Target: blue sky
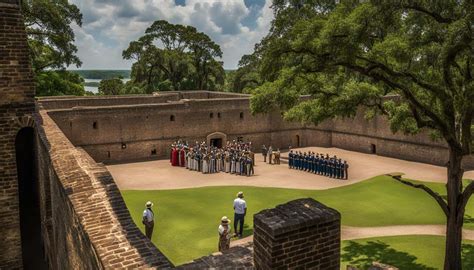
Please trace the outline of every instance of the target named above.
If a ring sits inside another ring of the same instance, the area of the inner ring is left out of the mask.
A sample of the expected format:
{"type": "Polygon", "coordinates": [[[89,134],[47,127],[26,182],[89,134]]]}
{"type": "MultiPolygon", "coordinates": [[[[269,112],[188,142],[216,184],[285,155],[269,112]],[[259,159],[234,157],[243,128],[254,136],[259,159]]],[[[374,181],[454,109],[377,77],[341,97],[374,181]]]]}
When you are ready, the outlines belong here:
{"type": "Polygon", "coordinates": [[[122,51],[128,47],[129,42],[143,35],[146,28],[156,20],[166,20],[172,23],[191,25],[210,36],[214,41],[220,45],[223,53],[224,68],[229,69],[235,69],[242,55],[251,53],[255,44],[261,40],[268,32],[273,15],[270,8],[271,0],[72,0],[81,10],[83,14],[83,27],[73,26],[76,36],[76,44],[79,50],[78,55],[83,63],[81,69],[129,69],[132,63],[121,58],[122,51]]]}

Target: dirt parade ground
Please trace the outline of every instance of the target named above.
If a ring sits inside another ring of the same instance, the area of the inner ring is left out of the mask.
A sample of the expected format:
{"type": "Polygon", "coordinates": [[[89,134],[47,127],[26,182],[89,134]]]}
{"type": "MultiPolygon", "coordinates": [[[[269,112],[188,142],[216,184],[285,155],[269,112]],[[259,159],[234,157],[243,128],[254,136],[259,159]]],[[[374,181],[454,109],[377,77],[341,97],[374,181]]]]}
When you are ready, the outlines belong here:
{"type": "MultiPolygon", "coordinates": [[[[113,165],[107,166],[120,189],[127,190],[151,190],[178,189],[211,186],[224,186],[228,185],[237,186],[275,187],[317,190],[321,190],[353,184],[370,178],[379,175],[398,172],[404,173],[406,178],[426,181],[446,183],[446,168],[420,163],[344,150],[336,148],[307,147],[294,150],[311,151],[332,155],[336,155],[349,163],[349,180],[339,180],[302,171],[290,170],[288,164],[272,165],[263,162],[263,156],[257,152],[256,157],[255,175],[250,177],[238,176],[226,173],[204,174],[181,167],[174,167],[170,165],[169,160],[161,160],[113,165]]],[[[464,174],[464,179],[474,179],[474,171],[469,171],[464,174]]],[[[287,157],[287,153],[282,153],[283,157],[287,157]]]]}

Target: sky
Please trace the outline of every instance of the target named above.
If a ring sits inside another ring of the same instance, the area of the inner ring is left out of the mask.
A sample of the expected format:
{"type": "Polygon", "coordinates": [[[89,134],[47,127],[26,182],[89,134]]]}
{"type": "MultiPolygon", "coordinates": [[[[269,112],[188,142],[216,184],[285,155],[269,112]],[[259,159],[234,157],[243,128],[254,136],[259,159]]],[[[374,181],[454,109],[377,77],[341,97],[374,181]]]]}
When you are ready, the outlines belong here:
{"type": "Polygon", "coordinates": [[[82,28],[74,24],[73,27],[76,37],[75,43],[78,48],[77,54],[83,63],[80,69],[130,69],[133,62],[122,59],[122,51],[127,48],[130,42],[142,36],[147,28],[156,20],[165,20],[174,24],[182,24],[194,26],[197,30],[206,34],[220,46],[223,53],[222,61],[225,69],[236,69],[241,56],[252,52],[255,44],[259,42],[268,32],[273,15],[271,7],[271,0],[71,0],[76,4],[83,14],[82,28]]]}

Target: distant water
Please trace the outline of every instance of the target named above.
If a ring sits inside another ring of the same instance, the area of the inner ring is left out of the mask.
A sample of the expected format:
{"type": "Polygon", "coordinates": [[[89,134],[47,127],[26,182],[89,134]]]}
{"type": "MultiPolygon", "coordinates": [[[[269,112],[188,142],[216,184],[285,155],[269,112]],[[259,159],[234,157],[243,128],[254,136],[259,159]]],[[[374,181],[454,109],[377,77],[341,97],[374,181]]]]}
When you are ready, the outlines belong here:
{"type": "MultiPolygon", "coordinates": [[[[95,93],[98,93],[98,87],[90,86],[84,86],[85,90],[88,91],[95,93]]],[[[84,81],[87,82],[95,82],[100,83],[101,79],[94,79],[84,78],[84,81]]],[[[131,80],[129,79],[131,78],[125,78],[121,80],[125,83],[131,80]]]]}

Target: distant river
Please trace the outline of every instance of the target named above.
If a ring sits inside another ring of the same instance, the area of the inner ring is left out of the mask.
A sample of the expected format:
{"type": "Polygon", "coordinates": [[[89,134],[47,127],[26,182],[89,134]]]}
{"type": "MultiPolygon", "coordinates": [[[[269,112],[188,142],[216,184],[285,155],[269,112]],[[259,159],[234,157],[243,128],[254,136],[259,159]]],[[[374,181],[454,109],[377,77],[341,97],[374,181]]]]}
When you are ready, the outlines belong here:
{"type": "MultiPolygon", "coordinates": [[[[98,93],[98,87],[90,86],[84,86],[85,90],[88,91],[95,93],[98,93]]],[[[100,83],[101,79],[92,79],[84,78],[84,81],[87,82],[95,82],[100,83]]],[[[125,83],[131,80],[129,79],[131,78],[125,78],[121,80],[125,83]]]]}

